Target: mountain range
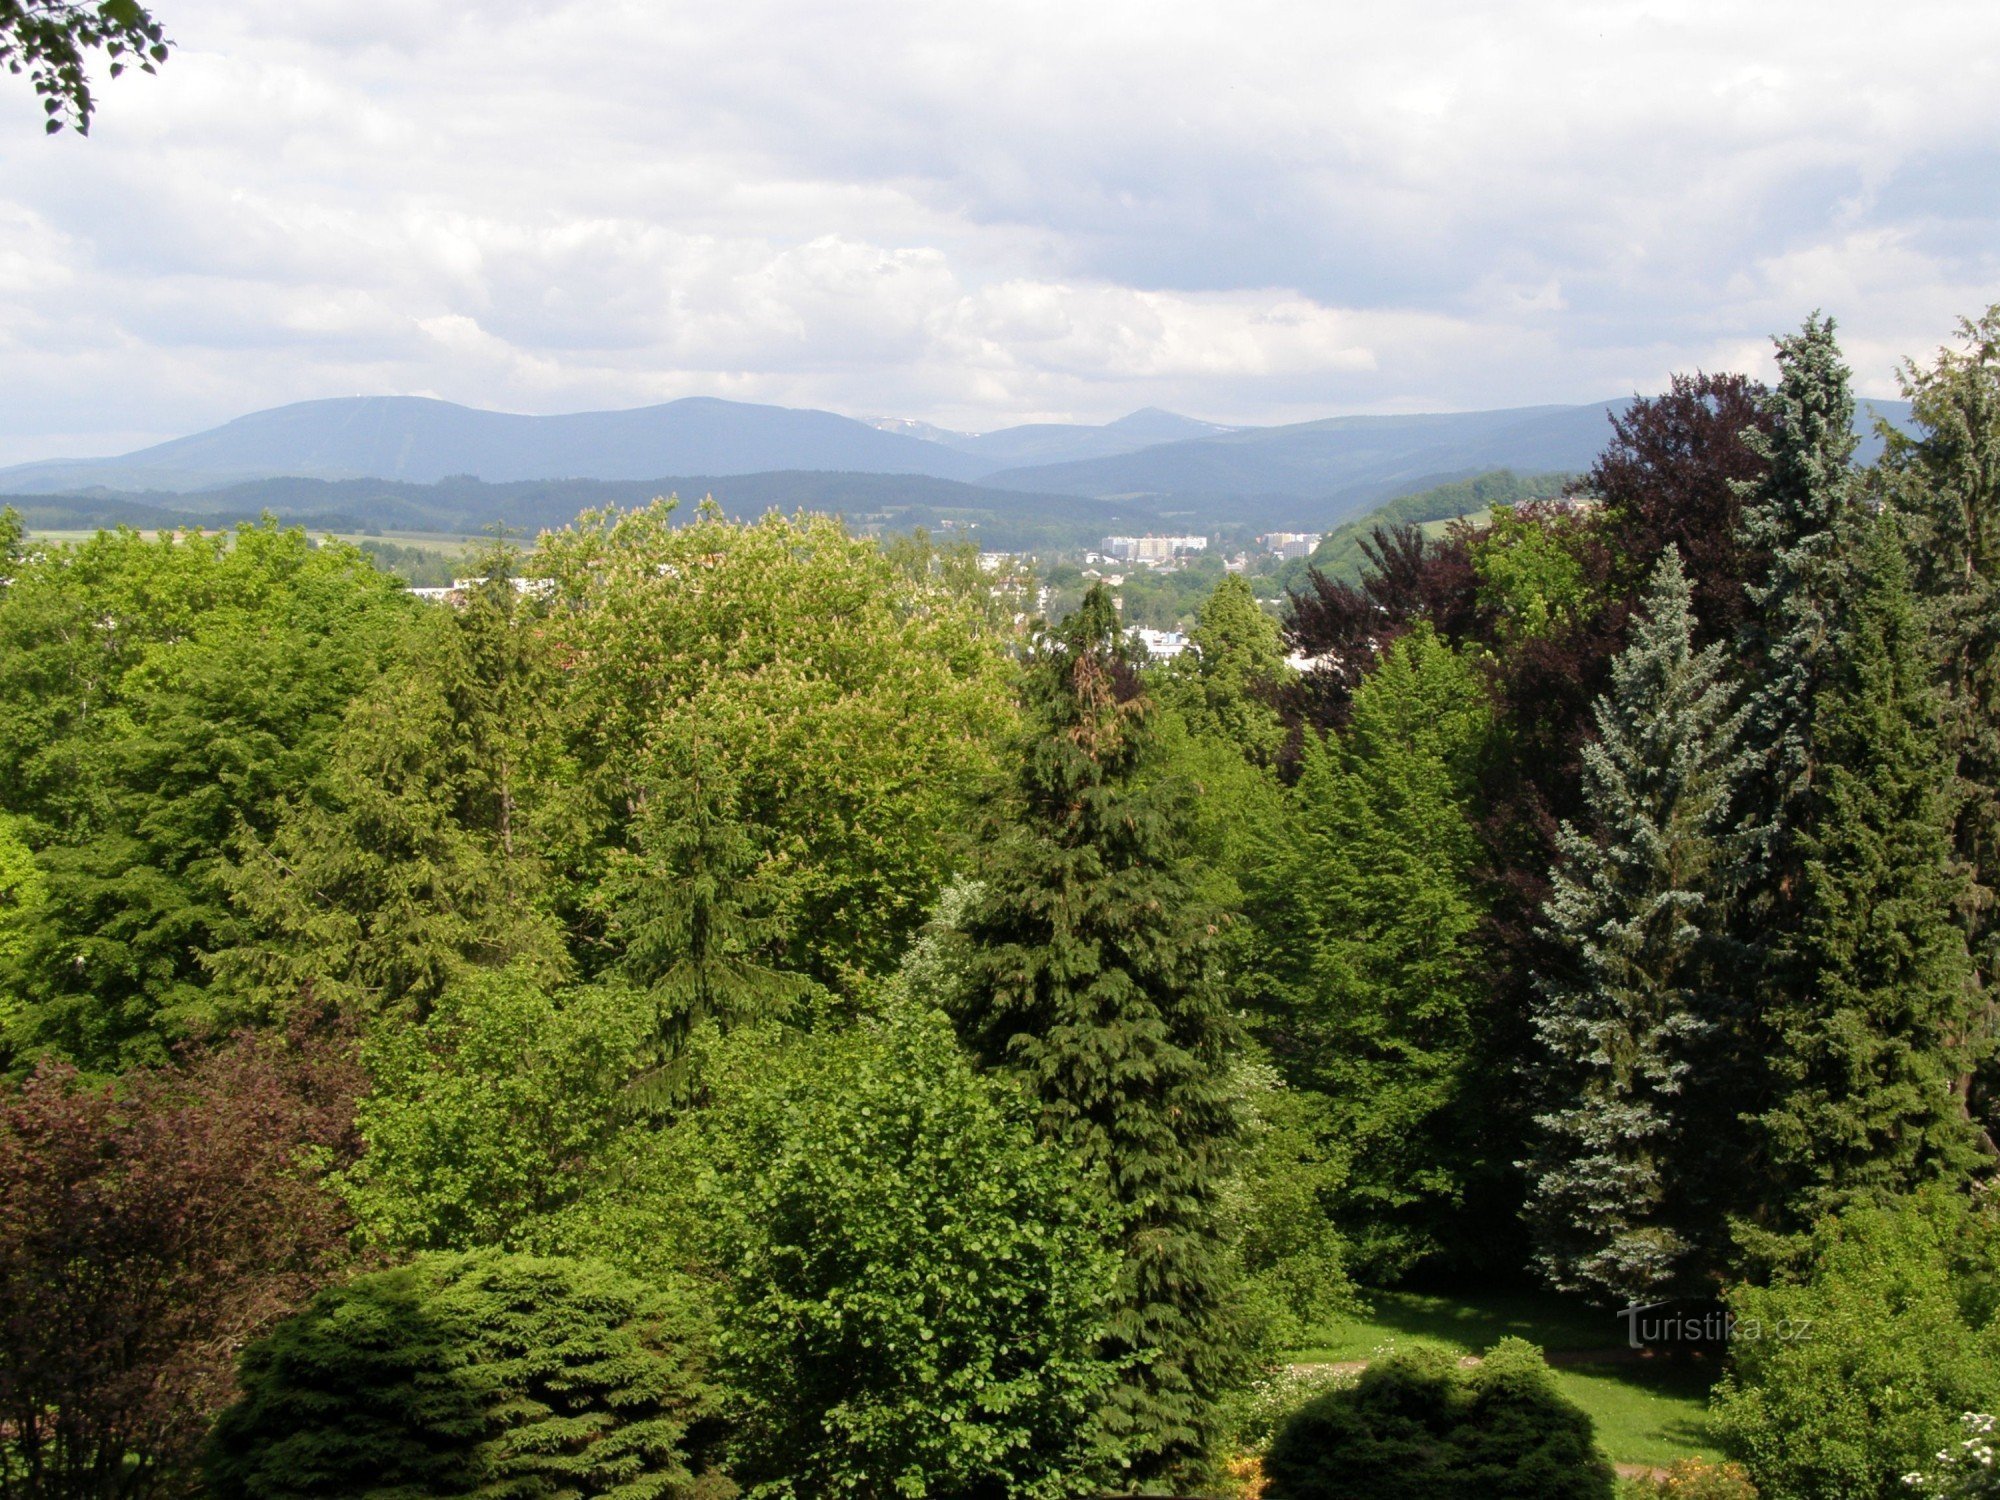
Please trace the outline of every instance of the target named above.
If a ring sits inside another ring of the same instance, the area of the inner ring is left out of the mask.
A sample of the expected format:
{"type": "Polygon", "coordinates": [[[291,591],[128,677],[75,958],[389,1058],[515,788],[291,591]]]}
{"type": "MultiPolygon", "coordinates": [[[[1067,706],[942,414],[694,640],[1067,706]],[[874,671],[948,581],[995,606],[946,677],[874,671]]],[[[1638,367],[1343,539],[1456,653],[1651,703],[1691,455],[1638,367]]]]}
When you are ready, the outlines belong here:
{"type": "MultiPolygon", "coordinates": [[[[38,511],[131,502],[167,514],[229,509],[277,481],[318,481],[290,492],[282,513],[290,520],[401,509],[433,526],[456,524],[509,499],[501,490],[552,485],[566,494],[580,484],[699,495],[698,483],[737,493],[742,504],[783,492],[851,512],[912,506],[1002,516],[1031,512],[1050,519],[1067,496],[1075,523],[1090,527],[1122,513],[1135,523],[1333,526],[1390,497],[1493,469],[1581,472],[1604,445],[1624,401],[1441,414],[1352,416],[1266,427],[1228,427],[1149,408],[1105,425],[1031,424],[972,435],[890,418],[867,422],[827,412],[695,398],[628,410],[537,416],[491,412],[418,397],[352,397],[304,402],[253,413],[216,428],[112,458],[55,460],[0,469],[0,494],[48,497],[38,511]]],[[[1906,403],[1866,403],[1859,425],[1866,433],[1877,414],[1906,425],[1906,403]]]]}

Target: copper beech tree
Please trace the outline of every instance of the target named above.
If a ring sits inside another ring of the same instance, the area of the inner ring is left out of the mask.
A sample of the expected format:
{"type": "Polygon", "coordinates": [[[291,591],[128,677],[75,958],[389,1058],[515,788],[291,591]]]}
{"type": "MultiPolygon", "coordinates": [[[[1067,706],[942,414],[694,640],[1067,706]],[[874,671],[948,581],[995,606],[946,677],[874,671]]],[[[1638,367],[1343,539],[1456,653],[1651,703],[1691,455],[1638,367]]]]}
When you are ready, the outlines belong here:
{"type": "Polygon", "coordinates": [[[88,1083],[68,1065],[47,1061],[0,1103],[0,1421],[11,1450],[0,1468],[0,1497],[137,1496],[179,1493],[190,1480],[212,1417],[233,1395],[236,1359],[244,1343],[305,1302],[346,1259],[347,1211],[318,1184],[323,1171],[350,1158],[354,1100],[363,1082],[348,1039],[324,1029],[238,1040],[171,1068],[134,1070],[113,1083],[88,1083]]]}

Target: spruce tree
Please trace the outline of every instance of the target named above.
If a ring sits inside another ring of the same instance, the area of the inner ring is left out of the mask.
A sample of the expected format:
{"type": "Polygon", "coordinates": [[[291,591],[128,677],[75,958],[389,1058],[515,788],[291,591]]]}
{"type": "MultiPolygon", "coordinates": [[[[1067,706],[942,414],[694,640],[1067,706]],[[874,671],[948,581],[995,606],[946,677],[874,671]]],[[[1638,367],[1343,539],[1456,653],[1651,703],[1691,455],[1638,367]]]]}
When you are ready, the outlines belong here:
{"type": "Polygon", "coordinates": [[[1768,464],[1764,477],[1746,489],[1742,519],[1743,548],[1769,557],[1767,572],[1748,589],[1754,609],[1742,643],[1754,673],[1745,742],[1755,755],[1748,782],[1757,893],[1751,905],[1761,917],[1787,902],[1796,884],[1796,861],[1792,853],[1793,805],[1810,787],[1813,763],[1813,705],[1829,659],[1839,564],[1838,526],[1853,499],[1854,402],[1831,320],[1814,314],[1798,334],[1776,340],[1780,379],[1762,403],[1770,431],[1748,430],[1743,439],[1768,464]]]}
{"type": "Polygon", "coordinates": [[[1966,895],[1966,875],[1951,846],[1957,798],[1938,694],[1903,543],[1892,515],[1867,521],[1855,551],[1855,584],[1838,639],[1836,668],[1816,711],[1817,771],[1807,817],[1800,819],[1798,923],[1780,939],[1779,968],[1791,981],[1771,993],[1771,1103],[1759,1121],[1778,1192],[1776,1226],[1794,1229],[1857,1198],[1905,1191],[1928,1179],[1963,1177],[1980,1159],[1959,1086],[1972,1061],[1977,1008],[1969,957],[1956,917],[1966,895]]]}
{"type": "Polygon", "coordinates": [[[1218,1436],[1217,1401],[1241,1373],[1229,1296],[1229,1258],[1216,1217],[1238,1121],[1227,1066],[1237,1035],[1209,954],[1221,917],[1198,901],[1181,869],[1186,809],[1174,781],[1148,775],[1154,754],[1147,701],[1138,694],[1109,594],[1099,585],[1038,647],[1026,684],[1029,725],[1012,794],[989,831],[981,888],[965,918],[973,971],[958,1012],[962,1036],[984,1064],[1013,1071],[1038,1102],[1041,1130],[1070,1147],[1103,1181],[1117,1212],[1122,1265],[1105,1352],[1125,1369],[1103,1412],[1104,1436],[1138,1485],[1198,1464],[1218,1436]]]}
{"type": "Polygon", "coordinates": [[[1878,476],[1887,498],[1908,526],[1916,587],[1942,653],[1947,720],[1963,799],[1957,829],[1957,849],[1972,871],[1973,890],[1966,923],[1981,981],[1989,990],[2000,967],[2000,304],[1977,320],[1960,323],[1961,348],[1941,350],[1930,369],[1908,365],[1902,379],[1918,432],[1913,437],[1882,425],[1887,448],[1878,476]]]}
{"type": "Polygon", "coordinates": [[[1640,1300],[1670,1293],[1699,1277],[1706,1233],[1697,1166],[1718,1142],[1700,1139],[1702,1057],[1718,1033],[1718,1005],[1709,979],[1732,850],[1730,793],[1741,766],[1741,711],[1731,711],[1720,643],[1695,653],[1691,590],[1676,549],[1669,547],[1653,573],[1628,645],[1612,663],[1612,691],[1594,706],[1599,739],[1583,752],[1589,826],[1564,825],[1546,916],[1548,934],[1569,963],[1543,980],[1533,1021],[1542,1052],[1534,1067],[1549,1105],[1526,1167],[1530,1177],[1529,1211],[1542,1272],[1555,1287],[1605,1300],[1640,1300]]]}
{"type": "Polygon", "coordinates": [[[647,992],[652,1006],[652,1064],[633,1082],[632,1103],[651,1110],[678,1102],[684,1081],[683,1050],[690,1029],[706,1021],[722,1027],[781,1016],[812,987],[809,979],[778,966],[789,930],[790,892],[779,861],[761,851],[740,809],[740,791],[714,751],[698,737],[655,747],[651,760],[655,781],[633,823],[634,849],[616,852],[595,900],[607,911],[609,936],[624,948],[613,972],[647,992]]]}

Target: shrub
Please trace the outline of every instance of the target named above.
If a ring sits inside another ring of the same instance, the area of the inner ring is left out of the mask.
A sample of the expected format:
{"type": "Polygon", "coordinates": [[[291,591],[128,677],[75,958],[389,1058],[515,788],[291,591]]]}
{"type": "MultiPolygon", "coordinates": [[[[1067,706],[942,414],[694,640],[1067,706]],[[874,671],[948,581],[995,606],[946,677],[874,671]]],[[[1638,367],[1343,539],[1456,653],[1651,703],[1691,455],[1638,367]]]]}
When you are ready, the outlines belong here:
{"type": "Polygon", "coordinates": [[[1928,1500],[1985,1500],[2000,1495],[2000,1469],[1996,1469],[1995,1416],[1984,1413],[1966,1412],[1961,1417],[1961,1436],[1955,1443],[1939,1451],[1933,1464],[1921,1472],[1914,1472],[1904,1477],[1905,1487],[1928,1500]]]}
{"type": "Polygon", "coordinates": [[[1758,1500],[1758,1491],[1741,1465],[1733,1463],[1714,1463],[1698,1456],[1679,1461],[1661,1473],[1634,1477],[1621,1482],[1620,1500],[1758,1500]]]}
{"type": "Polygon", "coordinates": [[[704,1462],[718,1437],[719,1393],[707,1378],[705,1322],[694,1306],[593,1262],[486,1252],[431,1256],[330,1289],[244,1354],[242,1396],[217,1422],[207,1472],[215,1500],[287,1500],[304,1496],[394,1494],[436,1497],[502,1493],[512,1500],[617,1495],[622,1500],[728,1496],[735,1488],[704,1462]]]}
{"type": "Polygon", "coordinates": [[[1116,1264],[1107,1246],[1106,1215],[1061,1149],[1038,1141],[1018,1092],[972,1068],[941,1015],[899,1006],[887,1023],[808,1038],[727,1115],[714,1190],[721,1256],[732,1286],[724,1322],[728,1374],[747,1399],[741,1473],[769,1495],[993,1495],[1049,1497],[1097,1492],[1096,1407],[1116,1371],[1097,1355],[1116,1264]]]}
{"type": "Polygon", "coordinates": [[[1473,1370],[1462,1369],[1442,1351],[1420,1351],[1375,1362],[1349,1387],[1311,1400],[1281,1429],[1264,1459],[1268,1500],[1592,1500],[1611,1500],[1615,1474],[1595,1448],[1591,1420],[1558,1391],[1538,1350],[1518,1340],[1504,1340],[1473,1370]]]}
{"type": "Polygon", "coordinates": [[[1715,1398],[1714,1423],[1719,1439],[1746,1468],[1766,1500],[1817,1500],[1826,1496],[1881,1497],[1907,1495],[1902,1476],[1927,1464],[1954,1437],[1961,1412],[1992,1409],[2000,1396],[2000,1331],[1994,1317],[2000,1244],[2000,1212],[1939,1189],[1882,1206],[1851,1209],[1816,1228],[1805,1263],[1769,1288],[1738,1287],[1728,1298],[1736,1321],[1730,1368],[1715,1398]]]}

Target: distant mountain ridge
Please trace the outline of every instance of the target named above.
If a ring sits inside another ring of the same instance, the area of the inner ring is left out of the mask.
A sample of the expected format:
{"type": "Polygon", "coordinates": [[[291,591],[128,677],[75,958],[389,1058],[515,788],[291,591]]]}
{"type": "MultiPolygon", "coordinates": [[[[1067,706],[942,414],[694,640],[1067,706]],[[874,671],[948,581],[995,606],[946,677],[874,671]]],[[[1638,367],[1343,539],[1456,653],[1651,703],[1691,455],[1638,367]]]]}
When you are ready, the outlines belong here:
{"type": "MultiPolygon", "coordinates": [[[[869,507],[868,485],[853,480],[876,475],[875,491],[908,505],[910,476],[977,486],[988,494],[965,508],[1005,515],[1007,492],[1076,499],[1079,523],[1112,505],[1180,527],[1236,523],[1330,528],[1395,495],[1503,468],[1524,472],[1583,472],[1612,436],[1610,420],[1627,401],[1438,414],[1338,417],[1279,426],[1231,428],[1149,408],[1104,425],[1029,424],[982,434],[953,433],[911,421],[866,422],[827,412],[695,398],[629,410],[529,416],[483,411],[426,397],[357,397],[304,402],[250,414],[218,427],[115,458],[43,462],[0,469],[0,493],[53,495],[100,489],[173,511],[174,497],[287,478],[434,485],[469,478],[490,485],[554,482],[651,484],[655,476],[760,477],[759,494],[783,490],[775,474],[807,475],[850,507],[869,507]]],[[[1859,426],[1866,432],[1877,412],[1907,424],[1906,403],[1866,403],[1859,426]]]]}
{"type": "Polygon", "coordinates": [[[0,469],[0,489],[23,494],[89,487],[182,492],[271,477],[393,479],[422,484],[467,474],[492,483],[549,479],[641,480],[664,474],[727,474],[788,470],[912,473],[970,482],[993,466],[923,439],[882,431],[835,413],[694,398],[630,410],[530,416],[485,411],[420,397],[355,397],[303,402],[249,414],[219,427],[112,459],[59,461],[0,469]]]}

